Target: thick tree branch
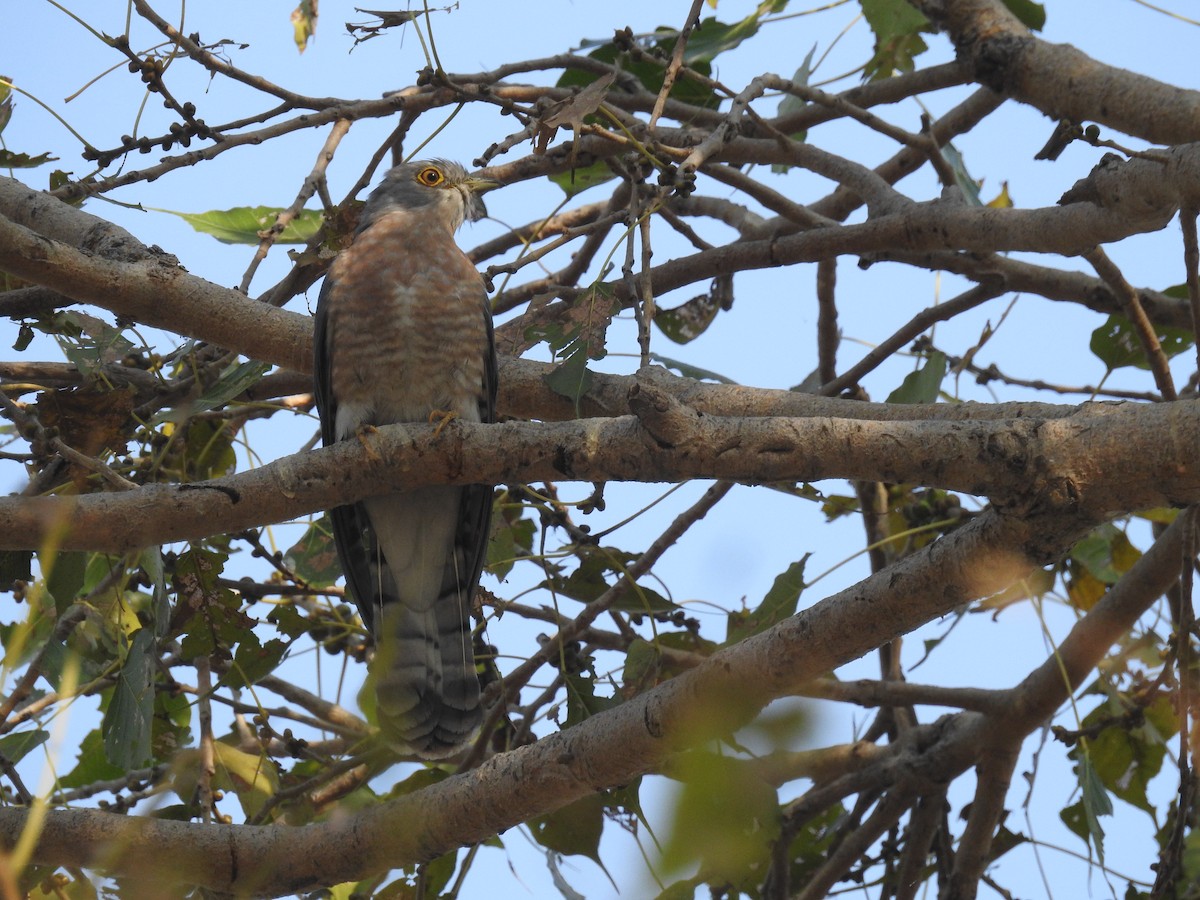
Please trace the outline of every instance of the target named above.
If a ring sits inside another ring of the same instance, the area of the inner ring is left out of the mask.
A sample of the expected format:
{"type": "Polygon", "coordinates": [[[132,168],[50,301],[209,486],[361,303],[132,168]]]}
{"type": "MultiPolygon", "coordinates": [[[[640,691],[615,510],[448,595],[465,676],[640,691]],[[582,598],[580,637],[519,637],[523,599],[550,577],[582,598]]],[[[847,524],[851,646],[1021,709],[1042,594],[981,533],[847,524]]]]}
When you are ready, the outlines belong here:
{"type": "MultiPolygon", "coordinates": [[[[187,273],[172,257],[153,253],[136,241],[129,245],[119,229],[99,231],[106,236],[116,233],[121,256],[108,244],[97,253],[91,252],[86,234],[76,245],[41,235],[7,217],[13,203],[31,219],[45,206],[70,209],[66,205],[29,190],[9,179],[0,178],[0,269],[55,290],[75,300],[93,304],[142,323],[159,326],[294,369],[311,369],[311,322],[309,318],[252,301],[245,296],[187,273]]],[[[94,216],[78,222],[95,222],[94,216]]]]}
{"type": "Polygon", "coordinates": [[[1091,405],[1067,419],[968,422],[875,422],[840,419],[693,417],[688,424],[675,417],[674,446],[662,446],[633,416],[559,423],[454,424],[438,434],[429,425],[389,426],[364,439],[291,456],[241,474],[190,484],[152,484],[118,494],[0,498],[0,549],[36,549],[52,534],[64,549],[122,551],[284,521],[384,492],[401,491],[422,485],[554,480],[613,481],[674,481],[707,478],[759,483],[837,478],[931,485],[991,497],[1015,510],[1067,503],[1085,511],[1097,522],[1138,509],[1200,502],[1200,467],[1192,450],[1200,441],[1200,400],[1157,405],[1091,405]]]}
{"type": "MultiPolygon", "coordinates": [[[[777,239],[743,242],[668,261],[648,271],[656,295],[702,280],[736,271],[818,261],[839,255],[956,250],[991,252],[1010,250],[1074,253],[1139,232],[1162,228],[1183,198],[1200,192],[1200,147],[1176,150],[1165,170],[1139,159],[1096,175],[1086,202],[1035,210],[964,208],[938,203],[917,205],[855,225],[820,228],[777,239]]],[[[80,302],[89,302],[144,323],[165,327],[256,358],[302,371],[309,367],[311,336],[308,319],[255,301],[191,275],[137,244],[134,262],[94,256],[76,248],[81,244],[50,239],[16,223],[54,201],[4,178],[0,181],[0,233],[0,269],[53,289],[80,302]]],[[[608,287],[625,304],[636,300],[620,279],[608,287]]],[[[757,163],[776,156],[773,142],[761,141],[757,163]]]]}
{"type": "Polygon", "coordinates": [[[960,59],[970,63],[979,82],[1037,108],[1055,120],[1066,119],[1076,123],[1097,122],[1156,143],[1179,144],[1200,140],[1200,92],[1181,89],[1130,71],[1098,62],[1070,45],[1049,43],[1033,36],[999,0],[912,0],[935,24],[948,32],[956,47],[960,59]]]}
{"type": "MultiPolygon", "coordinates": [[[[998,590],[1043,560],[1027,558],[1019,548],[1037,548],[1037,554],[1062,552],[1087,524],[1072,514],[1010,518],[989,512],[903,561],[729,649],[665,684],[538,743],[488,759],[480,768],[355,815],[301,828],[281,826],[199,826],[80,810],[49,811],[34,856],[60,865],[93,867],[154,882],[203,884],[216,890],[276,894],[361,878],[373,872],[435,857],[452,848],[472,843],[598,790],[622,784],[656,768],[677,750],[737,729],[770,701],[939,615],[998,590]],[[869,604],[873,615],[864,621],[860,610],[869,604]]],[[[26,820],[26,810],[0,808],[0,842],[11,848],[26,820]]]]}

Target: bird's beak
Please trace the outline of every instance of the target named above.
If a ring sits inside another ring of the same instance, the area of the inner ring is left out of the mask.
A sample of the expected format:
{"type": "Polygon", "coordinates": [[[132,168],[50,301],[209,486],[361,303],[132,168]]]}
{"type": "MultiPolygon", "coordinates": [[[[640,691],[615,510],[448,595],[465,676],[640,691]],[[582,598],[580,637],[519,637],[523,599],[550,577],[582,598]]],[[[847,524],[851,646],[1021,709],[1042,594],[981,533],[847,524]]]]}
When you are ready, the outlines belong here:
{"type": "Polygon", "coordinates": [[[472,176],[467,178],[463,183],[472,193],[481,194],[487,191],[500,187],[500,182],[485,178],[472,176]]]}
{"type": "Polygon", "coordinates": [[[459,183],[467,191],[466,218],[471,221],[478,221],[488,215],[484,201],[480,195],[485,192],[501,186],[499,182],[481,177],[470,176],[459,183]]]}

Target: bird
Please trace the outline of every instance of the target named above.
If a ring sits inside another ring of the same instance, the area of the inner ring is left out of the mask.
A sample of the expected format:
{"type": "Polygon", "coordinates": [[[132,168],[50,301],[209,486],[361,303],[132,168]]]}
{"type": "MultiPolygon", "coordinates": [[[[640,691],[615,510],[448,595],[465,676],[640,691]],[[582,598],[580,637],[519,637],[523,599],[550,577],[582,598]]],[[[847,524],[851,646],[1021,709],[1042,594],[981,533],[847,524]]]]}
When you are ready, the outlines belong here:
{"type": "MultiPolygon", "coordinates": [[[[315,317],[314,348],[315,395],[323,445],[363,437],[374,427],[403,422],[496,421],[497,364],[491,314],[482,277],[454,240],[461,224],[487,215],[481,194],[498,185],[449,160],[434,159],[403,163],[389,170],[364,204],[353,242],[332,263],[320,292],[315,317]]],[[[350,591],[376,646],[368,667],[375,687],[377,720],[383,737],[397,751],[440,760],[461,751],[479,728],[482,718],[479,682],[473,654],[470,611],[489,541],[493,486],[473,484],[464,486],[430,486],[370,498],[329,510],[336,550],[350,591]]]]}

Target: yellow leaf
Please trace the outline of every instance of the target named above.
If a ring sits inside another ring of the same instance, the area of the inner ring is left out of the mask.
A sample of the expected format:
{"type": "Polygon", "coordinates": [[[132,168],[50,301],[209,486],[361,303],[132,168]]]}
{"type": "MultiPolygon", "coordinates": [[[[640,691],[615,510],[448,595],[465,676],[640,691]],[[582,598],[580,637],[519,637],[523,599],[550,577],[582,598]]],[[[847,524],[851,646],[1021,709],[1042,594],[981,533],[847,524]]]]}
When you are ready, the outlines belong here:
{"type": "MultiPolygon", "coordinates": [[[[236,793],[247,818],[253,818],[279,789],[279,778],[276,764],[271,760],[257,754],[247,753],[218,740],[214,745],[215,770],[211,786],[224,790],[231,790],[236,793]]],[[[200,765],[200,751],[195,748],[185,748],[177,753],[171,762],[173,790],[185,804],[194,802],[200,765]]]]}
{"type": "Polygon", "coordinates": [[[279,785],[278,773],[274,762],[264,756],[244,752],[230,745],[217,741],[215,747],[218,779],[227,782],[229,787],[237,794],[247,818],[254,817],[270,797],[278,791],[279,785]]]}
{"type": "Polygon", "coordinates": [[[294,30],[294,39],[300,53],[304,52],[309,41],[315,33],[316,24],[318,16],[318,0],[302,0],[297,8],[292,12],[290,17],[294,30]]]}
{"type": "Polygon", "coordinates": [[[1013,208],[1013,203],[1009,193],[1008,182],[1004,180],[1001,191],[995,198],[985,204],[990,208],[1013,208]]]}
{"type": "Polygon", "coordinates": [[[1068,594],[1071,604],[1082,611],[1089,611],[1104,595],[1108,586],[1084,569],[1073,579],[1068,588],[1068,594]]]}

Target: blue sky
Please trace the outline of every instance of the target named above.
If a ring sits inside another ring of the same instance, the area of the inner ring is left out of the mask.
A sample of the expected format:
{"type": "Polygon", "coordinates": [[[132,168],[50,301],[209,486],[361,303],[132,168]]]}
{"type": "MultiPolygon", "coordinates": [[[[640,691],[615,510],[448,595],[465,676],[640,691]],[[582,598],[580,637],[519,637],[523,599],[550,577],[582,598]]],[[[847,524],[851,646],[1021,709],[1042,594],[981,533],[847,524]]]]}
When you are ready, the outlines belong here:
{"type": "MultiPolygon", "coordinates": [[[[801,600],[814,601],[862,577],[865,562],[839,563],[862,543],[857,522],[826,528],[813,506],[763,489],[739,488],[656,567],[656,573],[703,618],[707,609],[756,603],[787,564],[811,551],[810,575],[838,567],[801,600]]],[[[411,84],[424,62],[420,43],[411,32],[370,41],[353,50],[342,22],[366,20],[347,3],[325,0],[316,37],[303,55],[297,53],[288,21],[289,3],[188,3],[183,31],[250,44],[229,52],[235,64],[299,92],[364,99],[411,84]]],[[[116,61],[115,54],[49,2],[26,1],[0,32],[0,71],[61,114],[72,127],[101,148],[132,131],[144,91],[123,69],[100,79],[68,103],[63,102],[116,61]]],[[[448,71],[468,72],[557,53],[626,25],[639,32],[681,24],[688,2],[462,2],[432,18],[439,56],[448,71]]],[[[656,351],[721,373],[743,384],[784,388],[797,384],[814,368],[816,311],[812,267],[738,275],[735,306],[705,336],[682,348],[656,336],[656,351]]],[[[287,206],[313,165],[327,132],[312,130],[291,135],[270,151],[235,150],[206,165],[112,192],[121,203],[190,212],[244,205],[287,206]]],[[[1045,40],[1071,43],[1098,59],[1185,87],[1198,88],[1197,29],[1128,0],[1095,0],[1088,4],[1049,0],[1045,40]]],[[[1074,144],[1056,165],[1032,160],[1053,126],[1037,111],[1010,104],[956,145],[988,198],[1006,181],[1017,206],[1048,206],[1091,168],[1103,151],[1074,144]]],[[[1047,653],[1046,632],[1061,637],[1074,619],[1069,609],[1051,605],[1040,619],[1028,605],[1007,612],[996,621],[972,615],[911,679],[936,683],[1008,687],[1047,653]]],[[[1052,371],[1065,384],[1096,384],[1105,370],[1087,351],[1088,335],[1103,319],[1068,305],[1019,298],[979,361],[1030,378],[1052,371]]],[[[846,29],[812,79],[815,83],[851,71],[868,56],[872,39],[853,2],[817,14],[781,19],[717,63],[719,78],[737,91],[762,70],[789,76],[813,47],[818,58],[846,29]]],[[[844,367],[936,298],[947,299],[963,289],[955,278],[883,264],[864,271],[844,259],[838,269],[844,367]]],[[[240,281],[254,249],[218,244],[174,216],[91,200],[87,208],[174,254],[194,274],[231,287],[240,281]]],[[[504,836],[508,852],[482,851],[462,896],[554,896],[551,874],[531,842],[515,829],[504,836]]],[[[59,155],[56,166],[80,175],[87,171],[71,135],[31,99],[18,97],[15,115],[2,136],[11,150],[59,155]]],[[[1183,280],[1177,224],[1163,234],[1131,239],[1110,252],[1133,284],[1161,288],[1183,280]]],[[[465,247],[548,213],[562,198],[554,185],[528,183],[497,191],[487,198],[492,220],[469,227],[459,238],[465,247]]],[[[1085,849],[1055,818],[1074,786],[1059,746],[1044,750],[1030,814],[1041,838],[1078,853],[1085,849]]],[[[172,83],[211,123],[260,109],[261,99],[243,86],[208,80],[177,62],[172,83]]],[[[431,140],[426,153],[470,162],[514,124],[487,110],[468,109],[431,140]]],[[[1111,822],[1108,863],[1116,870],[1147,877],[1152,833],[1146,815],[1125,809],[1111,822]]],[[[393,122],[358,122],[343,141],[328,174],[333,197],[342,197],[393,122]]],[[[853,124],[835,123],[814,131],[812,139],[825,149],[874,165],[895,151],[885,140],[853,124]]],[[[1045,850],[1042,858],[1057,897],[1110,894],[1100,876],[1065,853],[1045,850]]],[[[647,895],[645,867],[635,846],[612,829],[602,850],[609,873],[627,898],[647,895]]],[[[1007,296],[937,329],[938,345],[955,354],[971,348],[988,322],[996,324],[1013,297],[1007,296]]],[[[313,419],[294,417],[253,436],[250,450],[264,461],[296,451],[316,429],[313,419]]],[[[690,485],[615,536],[622,548],[643,547],[704,485],[690,485]]],[[[809,745],[848,740],[867,714],[841,710],[814,714],[809,745]]],[[[563,863],[563,876],[589,900],[613,896],[613,887],[593,863],[576,857],[563,863]]],[[[666,486],[610,485],[605,522],[617,522],[639,509],[666,486]]],[[[1023,897],[1043,894],[1028,847],[1019,849],[1000,870],[1000,880],[1023,897]]],[[[607,371],[636,369],[634,326],[623,320],[611,330],[607,371]]],[[[125,29],[125,4],[76,4],[93,27],[114,35],[125,29]]],[[[820,198],[829,187],[811,174],[793,173],[771,184],[802,201],[820,198]]],[[[887,396],[911,365],[899,359],[880,368],[865,384],[876,400],[887,396]]],[[[278,247],[258,272],[250,294],[264,291],[286,271],[288,260],[278,247]]],[[[924,172],[899,185],[918,200],[937,196],[935,183],[924,172]]],[[[932,624],[908,640],[905,663],[919,659],[921,641],[945,632],[948,622],[932,624]]],[[[916,131],[920,110],[908,103],[886,111],[889,120],[916,131]]],[[[153,97],[144,114],[144,133],[162,132],[165,112],[153,97]]],[[[743,17],[756,4],[723,0],[715,13],[726,22],[743,17]]],[[[963,98],[964,91],[946,91],[926,99],[935,116],[963,98]]],[[[444,120],[435,113],[420,120],[408,148],[430,135],[444,120]]],[[[878,668],[871,657],[838,672],[841,677],[872,677],[878,668]]],[[[1151,390],[1148,374],[1132,371],[1109,383],[1151,390]]],[[[951,59],[948,41],[932,35],[926,61],[951,59]]],[[[0,485],[10,491],[20,485],[20,472],[0,466],[0,485]]],[[[959,386],[963,399],[993,399],[966,378],[959,386]]],[[[17,174],[34,187],[45,187],[48,167],[17,174]]],[[[516,573],[509,584],[484,583],[507,597],[522,586],[516,573]]],[[[157,40],[140,26],[132,45],[145,49],[157,40]]],[[[312,291],[289,306],[302,313],[316,301],[312,291]]],[[[1009,805],[1023,801],[1024,782],[1017,777],[1009,805]]],[[[684,301],[694,290],[660,298],[664,306],[684,301]]],[[[322,687],[331,696],[338,672],[325,672],[322,687]]],[[[503,647],[507,626],[497,626],[491,639],[503,647]]],[[[277,529],[276,541],[285,548],[293,531],[277,529]]],[[[1032,395],[1003,388],[1000,400],[1032,395]]],[[[651,820],[660,834],[667,820],[662,812],[651,820]]],[[[158,158],[153,154],[129,161],[133,168],[158,158]]],[[[179,9],[163,3],[159,12],[176,18],[179,9]]],[[[513,633],[516,653],[530,635],[513,633]]],[[[825,484],[829,492],[848,493],[845,484],[825,484]]],[[[529,152],[528,144],[517,147],[506,160],[529,152]]],[[[1018,811],[1009,826],[1026,830],[1018,811]]],[[[666,238],[655,252],[671,253],[666,238]]]]}

